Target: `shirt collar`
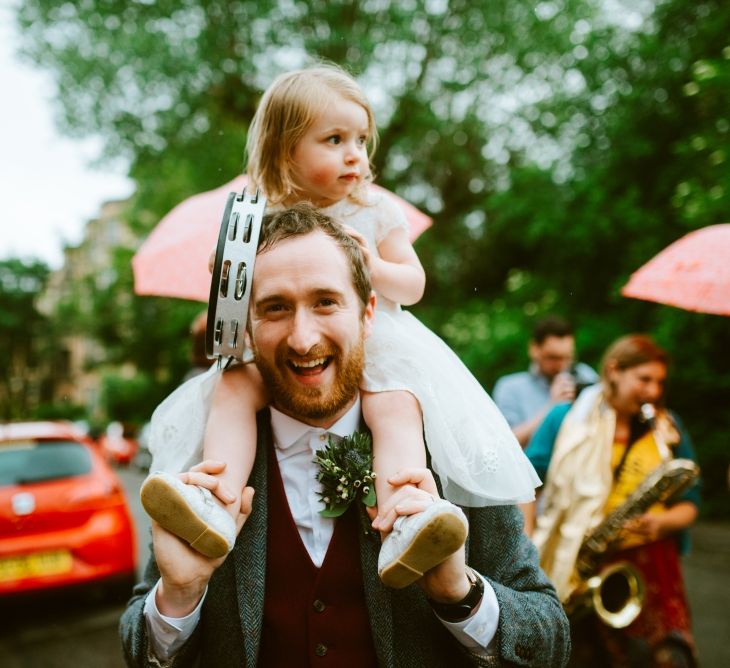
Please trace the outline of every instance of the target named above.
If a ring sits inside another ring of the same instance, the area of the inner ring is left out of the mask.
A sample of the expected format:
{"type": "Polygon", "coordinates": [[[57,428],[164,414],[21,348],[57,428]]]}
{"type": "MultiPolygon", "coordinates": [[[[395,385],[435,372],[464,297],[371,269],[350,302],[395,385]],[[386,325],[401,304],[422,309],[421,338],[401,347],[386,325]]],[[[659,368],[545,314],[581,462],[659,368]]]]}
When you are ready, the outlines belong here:
{"type": "Polygon", "coordinates": [[[275,446],[280,450],[287,450],[310,431],[316,431],[320,433],[329,433],[341,437],[349,436],[359,429],[361,410],[361,402],[359,392],[356,400],[346,413],[327,429],[312,426],[283,413],[272,406],[270,407],[271,423],[275,446]]]}

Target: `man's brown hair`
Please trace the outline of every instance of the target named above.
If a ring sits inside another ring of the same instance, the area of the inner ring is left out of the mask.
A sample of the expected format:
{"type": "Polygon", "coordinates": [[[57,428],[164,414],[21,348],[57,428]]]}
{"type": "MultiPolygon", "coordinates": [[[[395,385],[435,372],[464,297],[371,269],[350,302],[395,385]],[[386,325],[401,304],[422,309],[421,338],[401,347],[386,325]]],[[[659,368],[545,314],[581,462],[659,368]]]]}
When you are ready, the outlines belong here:
{"type": "Polygon", "coordinates": [[[369,273],[360,247],[351,236],[346,233],[341,225],[306,202],[301,202],[289,208],[264,216],[259,240],[258,253],[267,251],[283,240],[319,231],[330,237],[344,253],[350,266],[352,282],[363,308],[368,304],[372,288],[369,273]]]}

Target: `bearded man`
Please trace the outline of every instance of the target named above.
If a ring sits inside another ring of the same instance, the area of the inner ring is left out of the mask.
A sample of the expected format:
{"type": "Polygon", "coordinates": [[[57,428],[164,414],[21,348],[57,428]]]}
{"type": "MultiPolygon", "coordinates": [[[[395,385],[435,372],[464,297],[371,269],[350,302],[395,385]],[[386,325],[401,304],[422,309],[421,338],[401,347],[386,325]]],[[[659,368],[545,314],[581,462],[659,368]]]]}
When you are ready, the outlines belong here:
{"type": "MultiPolygon", "coordinates": [[[[360,248],[340,226],[309,205],[299,205],[264,219],[252,290],[249,333],[257,364],[273,402],[259,415],[256,463],[241,502],[236,545],[226,559],[208,559],[153,522],[153,556],[120,622],[123,645],[129,666],[393,666],[449,666],[485,665],[564,666],[569,654],[568,624],[552,586],[539,567],[536,550],[522,532],[521,515],[514,506],[464,509],[471,532],[466,546],[427,573],[415,584],[396,591],[382,585],[377,573],[379,535],[362,532],[354,505],[339,519],[321,517],[313,455],[328,439],[349,436],[361,427],[359,388],[366,339],[373,325],[375,298],[360,248]],[[292,359],[327,359],[309,374],[292,359]]],[[[398,516],[422,512],[439,498],[439,487],[428,468],[404,471],[390,481],[399,488],[386,506],[378,509],[378,529],[388,532],[398,516]]],[[[216,491],[214,463],[203,462],[184,475],[184,481],[216,491]]]]}

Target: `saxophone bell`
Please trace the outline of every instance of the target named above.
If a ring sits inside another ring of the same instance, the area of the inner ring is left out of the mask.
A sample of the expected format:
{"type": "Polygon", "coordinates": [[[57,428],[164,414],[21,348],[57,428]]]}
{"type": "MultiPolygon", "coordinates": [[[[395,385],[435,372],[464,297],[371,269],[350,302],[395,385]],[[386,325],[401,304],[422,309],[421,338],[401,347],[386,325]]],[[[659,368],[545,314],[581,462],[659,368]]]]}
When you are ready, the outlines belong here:
{"type": "Polygon", "coordinates": [[[644,588],[643,579],[634,566],[623,560],[608,566],[587,580],[584,584],[565,604],[566,613],[573,619],[579,618],[592,611],[596,614],[603,623],[612,628],[620,629],[629,626],[640,614],[644,599],[644,588]]]}

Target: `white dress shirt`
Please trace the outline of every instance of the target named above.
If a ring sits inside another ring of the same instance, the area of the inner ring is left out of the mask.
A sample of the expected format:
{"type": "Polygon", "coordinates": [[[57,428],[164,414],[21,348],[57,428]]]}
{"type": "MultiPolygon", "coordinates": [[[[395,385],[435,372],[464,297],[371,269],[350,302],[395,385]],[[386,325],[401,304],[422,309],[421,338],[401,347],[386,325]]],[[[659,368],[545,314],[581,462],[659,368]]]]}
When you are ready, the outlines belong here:
{"type": "MultiPolygon", "coordinates": [[[[314,463],[315,452],[323,447],[331,435],[335,439],[351,435],[358,429],[360,422],[360,402],[359,397],[349,411],[328,429],[313,427],[271,408],[271,423],[276,455],[289,507],[303,543],[313,562],[318,568],[322,565],[334,530],[334,519],[322,517],[318,512],[323,508],[319,493],[321,486],[316,479],[318,465],[314,463]]],[[[193,632],[199,620],[204,595],[195,610],[184,618],[171,618],[160,613],[154,601],[159,581],[146,597],[144,609],[153,653],[160,659],[167,660],[180,648],[193,632]]],[[[493,588],[483,577],[484,595],[481,603],[471,617],[461,622],[447,622],[437,617],[462,645],[473,650],[486,650],[496,632],[499,616],[499,607],[493,588]]]]}

